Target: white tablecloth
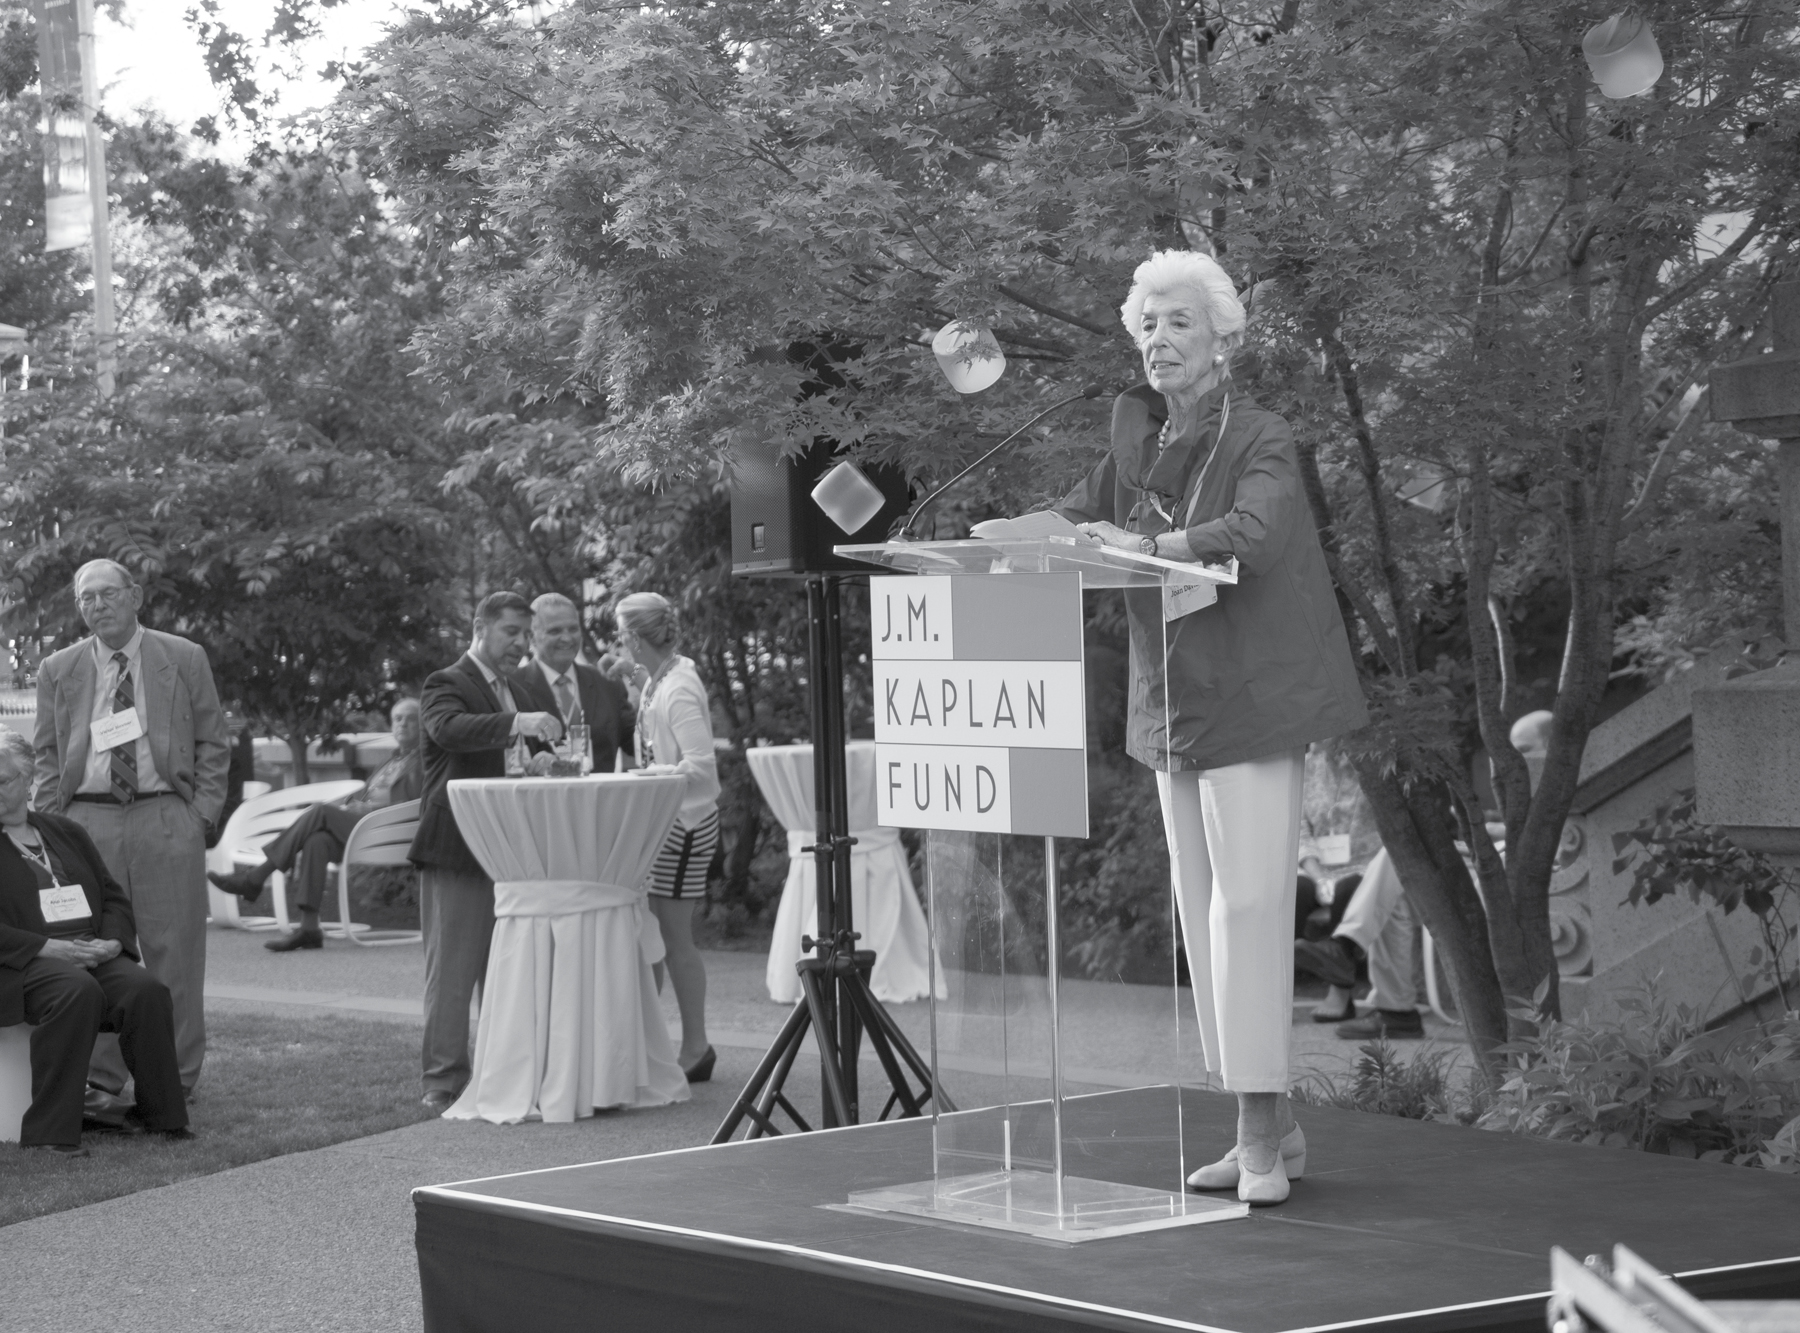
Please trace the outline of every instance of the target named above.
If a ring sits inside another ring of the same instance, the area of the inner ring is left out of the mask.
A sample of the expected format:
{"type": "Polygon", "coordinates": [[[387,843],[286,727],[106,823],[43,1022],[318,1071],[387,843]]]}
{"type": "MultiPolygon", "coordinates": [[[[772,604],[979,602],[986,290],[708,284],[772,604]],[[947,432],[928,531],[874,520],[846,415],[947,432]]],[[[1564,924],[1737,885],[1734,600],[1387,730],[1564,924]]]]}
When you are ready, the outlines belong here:
{"type": "Polygon", "coordinates": [[[471,1082],[446,1116],[511,1124],[530,1119],[564,1123],[592,1115],[598,1107],[659,1105],[688,1099],[690,1093],[661,1012],[651,966],[663,957],[661,934],[644,900],[647,873],[681,806],[685,779],[608,774],[581,778],[459,780],[448,784],[451,806],[467,845],[495,881],[496,919],[483,991],[471,1082]]]}
{"type": "MultiPolygon", "coordinates": [[[[925,998],[930,988],[928,929],[897,830],[877,826],[874,741],[852,741],[846,746],[850,833],[856,840],[851,859],[853,927],[861,936],[857,947],[876,951],[870,989],[883,1002],[905,1002],[925,998]]],[[[773,1001],[795,1003],[802,995],[795,966],[801,955],[801,937],[817,934],[816,866],[813,854],[801,850],[813,843],[814,799],[812,746],[753,747],[746,751],[752,773],[766,801],[788,832],[790,866],[774,928],[765,981],[773,1001]]]]}

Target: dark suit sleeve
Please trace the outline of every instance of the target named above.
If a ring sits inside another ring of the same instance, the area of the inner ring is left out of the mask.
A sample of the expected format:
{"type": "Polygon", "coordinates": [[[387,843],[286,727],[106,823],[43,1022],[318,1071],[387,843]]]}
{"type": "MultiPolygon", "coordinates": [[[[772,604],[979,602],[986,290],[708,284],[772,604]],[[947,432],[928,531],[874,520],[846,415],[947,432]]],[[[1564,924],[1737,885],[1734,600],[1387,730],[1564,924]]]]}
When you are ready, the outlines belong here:
{"type": "Polygon", "coordinates": [[[1115,462],[1110,450],[1080,484],[1055,507],[1055,511],[1073,522],[1114,521],[1115,462]]]}
{"type": "Polygon", "coordinates": [[[506,749],[512,738],[514,714],[473,711],[463,694],[456,673],[441,670],[428,678],[421,697],[421,717],[423,729],[437,747],[449,753],[466,753],[506,749]]]}
{"type": "Polygon", "coordinates": [[[230,755],[230,738],[208,658],[201,646],[190,645],[192,649],[180,667],[186,677],[192,710],[194,761],[194,786],[193,805],[208,824],[218,821],[226,800],[230,755]]]}

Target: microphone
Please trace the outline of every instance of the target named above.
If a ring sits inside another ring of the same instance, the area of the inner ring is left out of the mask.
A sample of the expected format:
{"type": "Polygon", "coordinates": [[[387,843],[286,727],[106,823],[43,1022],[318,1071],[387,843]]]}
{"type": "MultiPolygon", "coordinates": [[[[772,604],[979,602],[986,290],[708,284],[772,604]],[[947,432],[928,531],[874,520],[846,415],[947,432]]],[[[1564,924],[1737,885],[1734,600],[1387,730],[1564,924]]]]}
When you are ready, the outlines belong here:
{"type": "Polygon", "coordinates": [[[1076,402],[1097,399],[1107,394],[1112,387],[1100,380],[1084,386],[1080,391],[1057,402],[1039,412],[993,447],[924,497],[908,516],[896,535],[889,540],[904,542],[913,523],[932,501],[993,456],[1045,417],[1076,402]]]}

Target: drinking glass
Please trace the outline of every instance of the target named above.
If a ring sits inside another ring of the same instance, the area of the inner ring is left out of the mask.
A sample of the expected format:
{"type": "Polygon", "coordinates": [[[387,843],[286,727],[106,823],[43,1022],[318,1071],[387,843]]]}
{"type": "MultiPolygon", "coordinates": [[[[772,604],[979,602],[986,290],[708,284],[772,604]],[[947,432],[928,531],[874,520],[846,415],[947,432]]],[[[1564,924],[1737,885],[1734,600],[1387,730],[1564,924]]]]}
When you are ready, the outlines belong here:
{"type": "Polygon", "coordinates": [[[567,727],[567,736],[568,756],[579,763],[581,774],[585,776],[593,769],[590,728],[587,724],[577,723],[567,727]]]}

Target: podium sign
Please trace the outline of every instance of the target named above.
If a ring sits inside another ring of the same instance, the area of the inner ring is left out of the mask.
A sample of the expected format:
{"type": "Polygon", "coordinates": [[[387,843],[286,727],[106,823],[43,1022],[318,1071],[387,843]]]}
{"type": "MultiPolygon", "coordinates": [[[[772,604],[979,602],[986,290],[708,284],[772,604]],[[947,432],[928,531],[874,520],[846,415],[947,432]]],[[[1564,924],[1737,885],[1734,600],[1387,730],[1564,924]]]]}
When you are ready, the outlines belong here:
{"type": "Polygon", "coordinates": [[[1074,572],[1001,576],[871,577],[871,599],[878,817],[881,826],[1080,838],[1088,837],[1085,692],[1082,655],[1081,576],[1074,572]]]}
{"type": "Polygon", "coordinates": [[[1193,1002],[1177,988],[1175,907],[1172,892],[1133,902],[1130,946],[1095,938],[1091,922],[1107,918],[1105,903],[1085,902],[1082,936],[1064,944],[1057,837],[1089,837],[1082,595],[1085,588],[1180,589],[1187,601],[1204,602],[1236,573],[1057,539],[904,543],[838,548],[838,553],[913,575],[870,579],[879,823],[927,830],[924,867],[933,941],[930,1057],[935,1086],[954,1095],[954,1109],[933,1100],[933,1178],[850,1195],[853,1208],[1073,1242],[1244,1216],[1248,1207],[1234,1198],[1185,1194],[1186,1158],[1178,1084],[1205,1074],[1182,1023],[1193,1002]]]}

